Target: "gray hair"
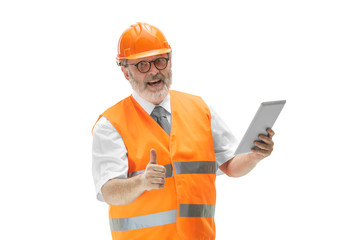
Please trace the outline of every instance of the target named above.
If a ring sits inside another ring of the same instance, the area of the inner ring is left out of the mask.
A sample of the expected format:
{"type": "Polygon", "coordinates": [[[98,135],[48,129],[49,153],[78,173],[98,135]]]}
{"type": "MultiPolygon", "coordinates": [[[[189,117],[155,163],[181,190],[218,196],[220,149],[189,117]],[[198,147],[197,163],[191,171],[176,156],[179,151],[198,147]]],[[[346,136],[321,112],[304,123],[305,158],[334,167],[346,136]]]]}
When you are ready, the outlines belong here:
{"type": "Polygon", "coordinates": [[[120,67],[121,66],[126,66],[127,62],[127,59],[124,59],[120,60],[120,63],[118,60],[117,63],[120,67]]]}

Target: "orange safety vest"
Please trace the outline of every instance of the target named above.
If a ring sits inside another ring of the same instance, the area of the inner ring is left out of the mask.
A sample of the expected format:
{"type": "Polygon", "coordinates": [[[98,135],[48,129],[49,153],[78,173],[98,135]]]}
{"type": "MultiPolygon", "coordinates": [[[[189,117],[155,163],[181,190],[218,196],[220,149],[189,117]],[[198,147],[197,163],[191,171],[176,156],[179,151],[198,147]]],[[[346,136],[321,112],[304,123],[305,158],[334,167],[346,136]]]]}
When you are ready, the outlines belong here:
{"type": "Polygon", "coordinates": [[[122,205],[112,205],[109,210],[110,226],[113,240],[133,240],[137,239],[172,240],[177,239],[206,240],[215,239],[215,225],[214,218],[216,199],[216,191],[215,187],[216,169],[215,157],[211,126],[211,115],[208,107],[200,97],[176,91],[170,91],[171,100],[171,132],[169,137],[161,127],[131,96],[124,99],[107,110],[101,116],[106,117],[123,138],[128,154],[128,177],[134,176],[144,171],[150,159],[150,149],[154,148],[157,152],[157,163],[166,167],[165,188],[146,191],[130,204],[122,205]]]}

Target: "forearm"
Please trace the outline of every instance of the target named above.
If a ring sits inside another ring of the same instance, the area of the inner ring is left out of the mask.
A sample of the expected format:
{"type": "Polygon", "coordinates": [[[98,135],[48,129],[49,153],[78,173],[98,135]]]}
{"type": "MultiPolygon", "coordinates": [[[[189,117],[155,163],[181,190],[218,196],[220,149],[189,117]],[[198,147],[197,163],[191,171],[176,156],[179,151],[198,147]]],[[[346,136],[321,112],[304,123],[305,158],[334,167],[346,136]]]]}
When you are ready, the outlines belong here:
{"type": "Polygon", "coordinates": [[[250,153],[251,154],[245,154],[237,155],[227,162],[220,166],[220,169],[227,175],[231,177],[240,177],[245,175],[251,171],[257,164],[260,160],[250,153]]]}
{"type": "Polygon", "coordinates": [[[142,174],[126,179],[113,179],[108,181],[101,189],[105,202],[111,205],[121,205],[128,204],[132,202],[138,198],[145,190],[144,183],[143,184],[142,174]]]}
{"type": "Polygon", "coordinates": [[[150,191],[153,189],[160,189],[164,188],[166,173],[166,168],[163,166],[157,164],[156,156],[156,150],[151,148],[150,155],[150,161],[147,166],[144,172],[134,177],[127,179],[115,179],[111,180],[104,184],[101,190],[105,201],[110,205],[123,205],[128,204],[132,202],[138,198],[145,190],[150,191]]]}

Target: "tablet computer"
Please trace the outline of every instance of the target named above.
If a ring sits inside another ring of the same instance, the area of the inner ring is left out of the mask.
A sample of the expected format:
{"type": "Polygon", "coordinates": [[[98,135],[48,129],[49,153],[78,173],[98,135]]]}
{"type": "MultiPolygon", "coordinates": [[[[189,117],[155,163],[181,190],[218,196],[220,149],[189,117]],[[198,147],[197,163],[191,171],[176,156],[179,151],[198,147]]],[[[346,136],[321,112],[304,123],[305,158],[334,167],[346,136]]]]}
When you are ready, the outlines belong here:
{"type": "Polygon", "coordinates": [[[282,101],[277,101],[265,102],[261,103],[261,104],[253,119],[241,141],[235,153],[235,154],[239,154],[250,153],[252,148],[259,148],[254,145],[254,140],[262,141],[257,138],[261,134],[268,135],[265,129],[272,128],[274,124],[286,102],[286,100],[280,100],[282,101]]]}

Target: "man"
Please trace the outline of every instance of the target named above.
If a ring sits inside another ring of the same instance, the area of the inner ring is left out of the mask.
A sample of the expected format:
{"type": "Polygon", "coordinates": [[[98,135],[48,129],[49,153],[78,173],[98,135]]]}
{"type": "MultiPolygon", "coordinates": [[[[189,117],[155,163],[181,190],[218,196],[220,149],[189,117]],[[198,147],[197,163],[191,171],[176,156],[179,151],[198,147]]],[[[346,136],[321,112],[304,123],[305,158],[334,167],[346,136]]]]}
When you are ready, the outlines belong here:
{"type": "Polygon", "coordinates": [[[126,30],[119,39],[117,60],[125,77],[130,83],[134,91],[132,95],[124,99],[107,110],[100,116],[93,130],[93,173],[98,199],[103,200],[110,205],[109,215],[112,239],[215,239],[215,228],[214,217],[216,197],[215,182],[217,168],[230,177],[240,177],[252,170],[258,162],[271,154],[274,144],[272,140],[274,133],[270,128],[267,136],[261,134],[255,144],[260,149],[252,149],[251,153],[234,156],[236,140],[219,116],[199,97],[175,91],[169,91],[172,81],[171,65],[171,48],[162,32],[154,26],[144,23],[137,23],[126,30]]]}

